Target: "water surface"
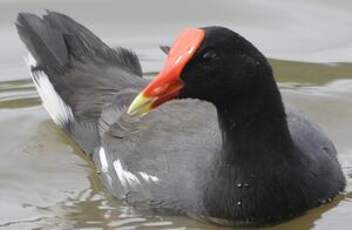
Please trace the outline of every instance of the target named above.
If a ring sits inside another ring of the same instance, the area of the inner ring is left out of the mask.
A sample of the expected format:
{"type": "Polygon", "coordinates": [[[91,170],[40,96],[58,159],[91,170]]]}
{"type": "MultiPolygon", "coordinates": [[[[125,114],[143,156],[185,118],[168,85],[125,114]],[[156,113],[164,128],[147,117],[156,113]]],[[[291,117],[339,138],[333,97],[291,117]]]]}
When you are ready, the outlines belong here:
{"type": "Polygon", "coordinates": [[[352,120],[352,32],[351,3],[346,0],[320,2],[316,0],[308,2],[301,0],[283,2],[278,0],[262,2],[258,0],[244,1],[160,1],[162,0],[144,2],[135,0],[123,1],[57,1],[25,0],[17,1],[3,0],[0,4],[0,36],[2,42],[0,56],[0,158],[0,229],[70,229],[74,228],[89,229],[219,229],[219,227],[202,223],[183,217],[165,217],[142,213],[116,200],[107,193],[101,183],[94,167],[73,142],[59,129],[53,123],[43,108],[25,67],[23,59],[25,51],[15,32],[13,24],[18,11],[27,11],[39,13],[46,9],[56,10],[69,14],[89,27],[112,46],[121,45],[135,49],[141,58],[146,76],[151,76],[160,69],[164,55],[158,48],[159,44],[168,44],[184,26],[224,25],[236,30],[252,41],[270,58],[285,101],[295,105],[320,124],[336,144],[339,153],[339,157],[348,181],[346,191],[331,203],[309,211],[304,215],[282,224],[266,228],[271,229],[350,229],[350,218],[352,214],[352,185],[350,177],[352,173],[352,144],[351,140],[352,120]]]}

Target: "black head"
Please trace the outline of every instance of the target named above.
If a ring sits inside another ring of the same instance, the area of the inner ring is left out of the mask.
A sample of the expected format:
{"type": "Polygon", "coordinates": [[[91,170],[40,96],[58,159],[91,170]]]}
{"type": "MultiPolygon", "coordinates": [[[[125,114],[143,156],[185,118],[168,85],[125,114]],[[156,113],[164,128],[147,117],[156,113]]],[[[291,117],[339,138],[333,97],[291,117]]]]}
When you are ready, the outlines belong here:
{"type": "Polygon", "coordinates": [[[248,98],[249,94],[256,94],[260,91],[267,90],[274,84],[270,65],[260,51],[244,38],[238,34],[224,27],[206,27],[201,29],[205,31],[205,36],[203,41],[195,54],[185,67],[180,77],[185,86],[180,90],[179,98],[197,98],[211,102],[217,105],[224,103],[229,100],[242,99],[242,97],[248,98]]]}
{"type": "Polygon", "coordinates": [[[271,67],[264,56],[248,41],[238,34],[224,27],[207,27],[198,29],[187,29],[180,35],[171,48],[169,52],[165,67],[134,101],[130,107],[129,112],[131,114],[145,113],[165,102],[175,98],[196,98],[208,101],[219,107],[230,104],[232,105],[238,101],[242,103],[252,99],[260,99],[261,96],[273,92],[277,93],[277,87],[272,75],[271,67]]]}

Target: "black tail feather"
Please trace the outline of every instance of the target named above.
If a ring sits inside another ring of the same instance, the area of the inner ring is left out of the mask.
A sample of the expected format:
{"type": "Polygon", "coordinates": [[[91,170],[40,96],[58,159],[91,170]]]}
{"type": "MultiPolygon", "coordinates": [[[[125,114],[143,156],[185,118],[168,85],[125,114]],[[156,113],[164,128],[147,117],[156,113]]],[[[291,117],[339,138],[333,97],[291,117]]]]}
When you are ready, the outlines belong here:
{"type": "Polygon", "coordinates": [[[65,129],[87,153],[93,154],[100,144],[100,138],[97,128],[98,121],[105,104],[111,103],[117,93],[124,89],[131,87],[141,88],[145,84],[145,80],[141,78],[142,70],[137,56],[132,52],[124,48],[112,49],[86,28],[67,16],[56,12],[47,11],[47,14],[41,17],[28,13],[19,13],[16,24],[18,33],[35,60],[29,62],[34,82],[45,107],[56,124],[65,129]]]}
{"type": "Polygon", "coordinates": [[[51,69],[59,69],[64,67],[69,61],[69,56],[64,39],[59,31],[52,29],[50,24],[46,21],[44,21],[37,16],[32,14],[26,13],[20,13],[17,19],[16,26],[19,34],[22,40],[33,56],[36,60],[38,65],[44,67],[51,69]]]}
{"type": "Polygon", "coordinates": [[[136,55],[127,49],[121,48],[114,50],[109,47],[89,30],[69,17],[65,15],[56,12],[48,11],[42,18],[29,13],[20,13],[17,18],[16,27],[21,38],[40,66],[46,67],[46,71],[56,71],[66,66],[70,61],[70,55],[80,60],[84,57],[94,58],[98,57],[103,62],[118,66],[138,76],[142,76],[142,68],[136,55]]]}

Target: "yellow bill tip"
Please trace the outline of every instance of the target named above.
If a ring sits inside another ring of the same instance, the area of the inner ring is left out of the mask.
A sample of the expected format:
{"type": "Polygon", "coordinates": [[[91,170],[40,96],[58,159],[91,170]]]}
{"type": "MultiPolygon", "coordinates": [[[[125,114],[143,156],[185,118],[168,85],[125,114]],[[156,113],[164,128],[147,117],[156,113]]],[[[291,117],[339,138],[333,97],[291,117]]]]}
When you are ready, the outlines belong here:
{"type": "Polygon", "coordinates": [[[127,111],[127,115],[128,114],[131,116],[141,116],[145,115],[151,111],[152,109],[153,98],[144,96],[143,93],[141,93],[137,95],[137,96],[132,102],[129,107],[127,111]]]}

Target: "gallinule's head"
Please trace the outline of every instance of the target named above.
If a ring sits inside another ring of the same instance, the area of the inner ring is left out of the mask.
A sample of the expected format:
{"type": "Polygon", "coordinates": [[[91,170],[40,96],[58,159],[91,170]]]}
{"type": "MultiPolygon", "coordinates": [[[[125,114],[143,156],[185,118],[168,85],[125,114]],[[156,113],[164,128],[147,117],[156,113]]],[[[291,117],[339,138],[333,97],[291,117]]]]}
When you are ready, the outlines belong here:
{"type": "Polygon", "coordinates": [[[135,99],[130,106],[128,113],[131,115],[144,114],[167,101],[176,98],[196,98],[211,102],[219,108],[238,100],[247,99],[254,95],[257,96],[269,89],[276,89],[276,85],[273,79],[271,68],[266,59],[250,42],[238,34],[224,27],[206,27],[202,28],[186,29],[176,40],[169,52],[164,69],[155,78],[135,99]]]}

